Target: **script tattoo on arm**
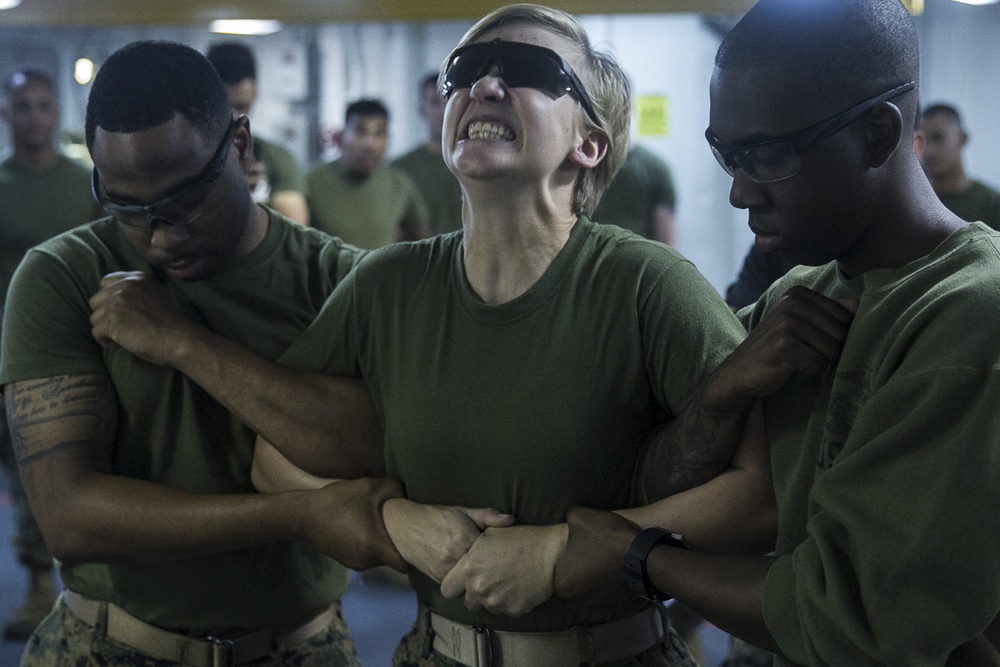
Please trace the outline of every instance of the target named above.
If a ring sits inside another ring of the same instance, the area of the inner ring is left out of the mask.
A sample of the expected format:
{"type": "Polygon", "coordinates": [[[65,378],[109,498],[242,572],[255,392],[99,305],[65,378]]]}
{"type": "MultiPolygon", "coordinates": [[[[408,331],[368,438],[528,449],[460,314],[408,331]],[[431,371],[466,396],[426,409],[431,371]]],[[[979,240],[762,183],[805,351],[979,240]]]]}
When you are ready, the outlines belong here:
{"type": "Polygon", "coordinates": [[[57,500],[65,485],[66,476],[83,471],[110,471],[109,461],[117,425],[117,403],[115,394],[108,378],[100,374],[73,374],[12,383],[5,387],[5,398],[14,452],[28,497],[36,514],[43,511],[57,500]]]}

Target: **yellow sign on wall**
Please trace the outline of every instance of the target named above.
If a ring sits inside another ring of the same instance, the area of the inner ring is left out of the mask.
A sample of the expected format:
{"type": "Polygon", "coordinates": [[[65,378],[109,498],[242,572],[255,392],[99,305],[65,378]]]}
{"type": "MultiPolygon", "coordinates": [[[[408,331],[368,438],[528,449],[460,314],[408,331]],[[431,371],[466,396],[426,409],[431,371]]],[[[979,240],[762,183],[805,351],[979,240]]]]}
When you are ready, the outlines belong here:
{"type": "Polygon", "coordinates": [[[919,15],[923,13],[924,7],[924,0],[901,0],[903,5],[904,5],[911,15],[919,15]]]}
{"type": "Polygon", "coordinates": [[[666,96],[638,96],[637,104],[638,135],[644,137],[666,137],[669,132],[669,103],[666,96]]]}

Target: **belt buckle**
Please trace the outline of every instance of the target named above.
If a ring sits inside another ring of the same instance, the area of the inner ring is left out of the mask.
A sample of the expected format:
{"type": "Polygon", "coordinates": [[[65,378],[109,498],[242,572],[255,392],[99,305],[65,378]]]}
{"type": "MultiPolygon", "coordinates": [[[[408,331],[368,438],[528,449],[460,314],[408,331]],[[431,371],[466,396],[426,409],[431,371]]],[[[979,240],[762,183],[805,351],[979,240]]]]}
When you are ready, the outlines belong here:
{"type": "Polygon", "coordinates": [[[211,645],[212,667],[235,667],[234,645],[233,640],[209,636],[205,638],[211,645]]]}
{"type": "Polygon", "coordinates": [[[477,667],[493,667],[493,655],[492,632],[489,628],[481,626],[475,627],[476,637],[476,663],[477,667]]]}

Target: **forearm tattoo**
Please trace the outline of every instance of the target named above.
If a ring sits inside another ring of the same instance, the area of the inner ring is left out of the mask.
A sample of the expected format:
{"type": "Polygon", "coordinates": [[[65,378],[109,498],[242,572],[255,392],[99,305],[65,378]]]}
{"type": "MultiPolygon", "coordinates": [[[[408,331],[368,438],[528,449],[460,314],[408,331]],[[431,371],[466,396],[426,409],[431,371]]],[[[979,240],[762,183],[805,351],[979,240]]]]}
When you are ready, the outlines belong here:
{"type": "Polygon", "coordinates": [[[752,406],[738,414],[711,408],[705,404],[702,391],[698,390],[684,410],[655,436],[647,452],[643,467],[643,480],[648,495],[657,499],[689,489],[709,481],[723,471],[729,464],[739,443],[743,428],[752,406]]]}

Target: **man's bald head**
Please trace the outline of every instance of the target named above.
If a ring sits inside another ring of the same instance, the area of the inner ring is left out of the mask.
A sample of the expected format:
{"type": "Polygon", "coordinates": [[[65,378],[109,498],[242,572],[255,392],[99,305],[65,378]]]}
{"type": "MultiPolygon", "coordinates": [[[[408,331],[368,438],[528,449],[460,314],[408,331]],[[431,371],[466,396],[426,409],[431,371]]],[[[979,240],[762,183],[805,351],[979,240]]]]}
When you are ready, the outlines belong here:
{"type": "MultiPolygon", "coordinates": [[[[789,102],[832,112],[910,81],[919,82],[919,55],[916,32],[909,14],[898,0],[760,0],[734,28],[721,45],[716,58],[716,75],[731,70],[767,72],[778,93],[787,96],[789,102]]],[[[909,123],[916,116],[917,94],[895,101],[909,123]]]]}

